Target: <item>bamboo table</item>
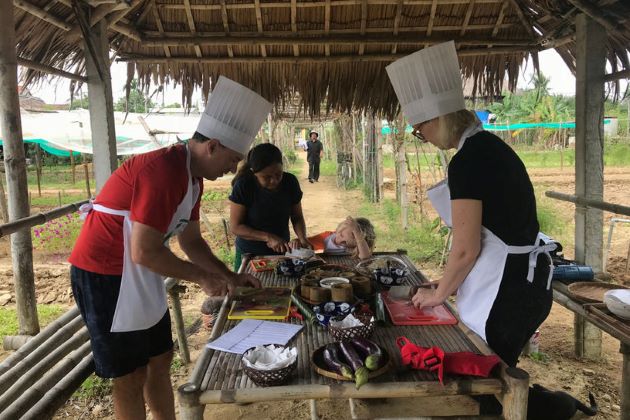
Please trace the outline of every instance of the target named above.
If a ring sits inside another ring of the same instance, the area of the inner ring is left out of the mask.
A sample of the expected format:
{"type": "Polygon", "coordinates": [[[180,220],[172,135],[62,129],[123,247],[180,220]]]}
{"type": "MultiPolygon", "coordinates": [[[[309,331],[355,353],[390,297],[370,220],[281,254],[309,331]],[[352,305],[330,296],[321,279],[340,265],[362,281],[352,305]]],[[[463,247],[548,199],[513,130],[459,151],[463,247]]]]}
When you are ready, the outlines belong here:
{"type": "Polygon", "coordinates": [[[582,317],[597,327],[620,341],[620,353],[622,353],[622,381],[620,394],[621,398],[620,420],[630,420],[630,326],[626,323],[620,321],[609,315],[604,305],[598,304],[585,304],[575,301],[571,296],[566,285],[557,281],[553,281],[553,289],[554,301],[582,317]]]}
{"type": "MultiPolygon", "coordinates": [[[[376,378],[357,390],[352,382],[343,382],[319,376],[310,365],[310,356],[314,350],[332,341],[325,329],[305,322],[303,330],[289,343],[298,348],[298,367],[288,383],[284,386],[256,387],[244,373],[240,364],[241,356],[205,348],[198,360],[188,382],[179,388],[180,417],[184,420],[202,420],[205,404],[232,403],[245,403],[280,400],[311,399],[311,417],[317,418],[315,399],[349,399],[351,412],[354,416],[353,399],[418,397],[431,397],[434,402],[443,399],[442,412],[433,412],[429,415],[453,415],[453,396],[494,395],[503,403],[504,417],[508,419],[526,419],[526,412],[529,376],[522,370],[503,366],[497,378],[447,377],[443,386],[439,383],[435,374],[426,371],[410,370],[402,367],[399,352],[394,340],[400,336],[405,336],[420,346],[436,345],[448,352],[469,351],[485,354],[492,353],[483,341],[463,324],[436,326],[380,326],[376,328],[372,340],[384,347],[391,356],[392,364],[388,372],[376,378]]],[[[215,324],[210,341],[234,327],[238,321],[227,320],[228,298],[225,298],[215,324]]],[[[265,286],[293,286],[297,281],[271,272],[254,273],[265,286]]],[[[402,251],[398,255],[411,269],[409,284],[426,283],[426,278],[417,270],[402,251]]],[[[358,262],[347,256],[324,256],[327,263],[353,266],[358,262]]],[[[473,410],[465,415],[478,415],[478,406],[473,404],[473,410]]],[[[244,259],[241,270],[249,271],[248,259],[244,259]]],[[[302,321],[290,320],[295,324],[302,321]]]]}

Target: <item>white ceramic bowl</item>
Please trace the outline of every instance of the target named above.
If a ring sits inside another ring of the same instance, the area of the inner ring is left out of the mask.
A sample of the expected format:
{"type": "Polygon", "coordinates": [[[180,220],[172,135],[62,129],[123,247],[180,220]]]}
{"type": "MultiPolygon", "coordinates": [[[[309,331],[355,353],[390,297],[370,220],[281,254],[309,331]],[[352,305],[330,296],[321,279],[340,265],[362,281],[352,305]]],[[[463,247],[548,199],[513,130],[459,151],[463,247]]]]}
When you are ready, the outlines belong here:
{"type": "Polygon", "coordinates": [[[320,281],[320,286],[326,288],[332,288],[333,285],[338,284],[350,283],[349,279],[342,277],[328,277],[321,280],[320,281]]]}
{"type": "Polygon", "coordinates": [[[614,314],[624,319],[630,320],[630,290],[620,289],[610,290],[604,294],[604,302],[609,310],[614,314]]]}
{"type": "Polygon", "coordinates": [[[309,259],[315,255],[315,253],[312,249],[304,248],[295,248],[285,254],[287,256],[289,256],[306,260],[309,259]]]}

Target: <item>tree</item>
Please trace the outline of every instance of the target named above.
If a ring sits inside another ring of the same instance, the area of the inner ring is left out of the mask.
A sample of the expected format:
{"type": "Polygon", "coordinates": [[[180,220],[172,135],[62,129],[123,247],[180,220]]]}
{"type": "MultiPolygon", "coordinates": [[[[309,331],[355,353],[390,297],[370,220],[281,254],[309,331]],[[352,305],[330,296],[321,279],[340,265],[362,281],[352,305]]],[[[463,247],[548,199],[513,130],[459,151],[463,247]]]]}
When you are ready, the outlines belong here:
{"type": "Polygon", "coordinates": [[[79,98],[73,98],[71,101],[70,106],[70,110],[81,109],[87,109],[89,108],[89,104],[88,95],[86,94],[81,94],[79,98]]]}
{"type": "Polygon", "coordinates": [[[119,98],[115,105],[115,111],[142,113],[148,112],[154,105],[150,98],[147,97],[138,87],[138,83],[136,79],[132,79],[130,86],[130,92],[128,102],[125,97],[119,98]]]}

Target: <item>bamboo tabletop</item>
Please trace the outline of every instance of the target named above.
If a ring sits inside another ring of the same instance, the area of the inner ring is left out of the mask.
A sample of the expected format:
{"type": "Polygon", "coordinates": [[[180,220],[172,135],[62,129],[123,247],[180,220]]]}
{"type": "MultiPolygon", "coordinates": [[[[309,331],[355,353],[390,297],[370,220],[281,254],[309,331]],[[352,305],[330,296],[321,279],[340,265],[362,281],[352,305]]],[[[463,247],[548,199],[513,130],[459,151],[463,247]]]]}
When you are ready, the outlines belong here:
{"type": "MultiPolygon", "coordinates": [[[[437,375],[426,371],[410,370],[401,365],[400,354],[395,342],[397,337],[404,336],[416,344],[423,347],[438,346],[447,352],[470,351],[482,354],[488,354],[488,349],[475,344],[470,332],[461,323],[456,325],[422,326],[397,326],[391,325],[377,326],[371,339],[387,350],[391,357],[391,367],[388,372],[376,378],[370,379],[371,384],[399,382],[437,382],[437,375]]],[[[241,369],[241,355],[217,351],[205,347],[203,356],[199,360],[190,382],[195,383],[201,391],[212,390],[229,391],[256,387],[241,369]]],[[[339,382],[317,374],[311,365],[310,356],[318,348],[333,341],[325,328],[305,322],[302,330],[288,344],[298,348],[298,367],[286,385],[331,385],[339,382]]],[[[250,271],[249,264],[245,263],[247,271],[257,276],[265,287],[292,286],[297,284],[298,280],[278,275],[271,271],[255,273],[250,271]]],[[[227,320],[227,299],[215,324],[220,329],[213,334],[214,339],[232,328],[240,321],[227,320]]],[[[411,273],[408,279],[408,284],[419,284],[427,281],[404,254],[397,254],[409,266],[411,273]]],[[[355,266],[358,261],[349,256],[324,256],[327,263],[355,266]]],[[[302,321],[291,319],[291,323],[301,324],[302,321]]],[[[447,378],[452,381],[459,378],[447,378]]]]}

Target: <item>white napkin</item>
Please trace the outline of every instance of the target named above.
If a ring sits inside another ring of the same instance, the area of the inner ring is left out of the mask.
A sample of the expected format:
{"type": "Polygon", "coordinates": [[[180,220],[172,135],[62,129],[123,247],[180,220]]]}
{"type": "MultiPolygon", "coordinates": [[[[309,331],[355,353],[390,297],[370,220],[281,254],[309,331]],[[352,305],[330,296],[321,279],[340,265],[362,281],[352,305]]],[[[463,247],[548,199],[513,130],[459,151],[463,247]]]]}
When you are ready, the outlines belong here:
{"type": "Polygon", "coordinates": [[[297,359],[297,350],[295,347],[291,348],[287,348],[280,346],[269,345],[265,346],[259,346],[246,352],[243,357],[243,363],[248,367],[259,370],[269,370],[281,368],[291,365],[297,359]]]}
{"type": "Polygon", "coordinates": [[[285,256],[297,258],[306,260],[309,259],[315,255],[314,251],[312,249],[304,248],[295,248],[290,251],[285,253],[285,256]]]}
{"type": "MultiPolygon", "coordinates": [[[[351,314],[347,315],[343,320],[339,321],[335,321],[331,320],[328,325],[337,328],[349,328],[364,325],[363,322],[362,322],[351,314]]],[[[370,321],[371,322],[375,321],[373,317],[370,321]]]]}

